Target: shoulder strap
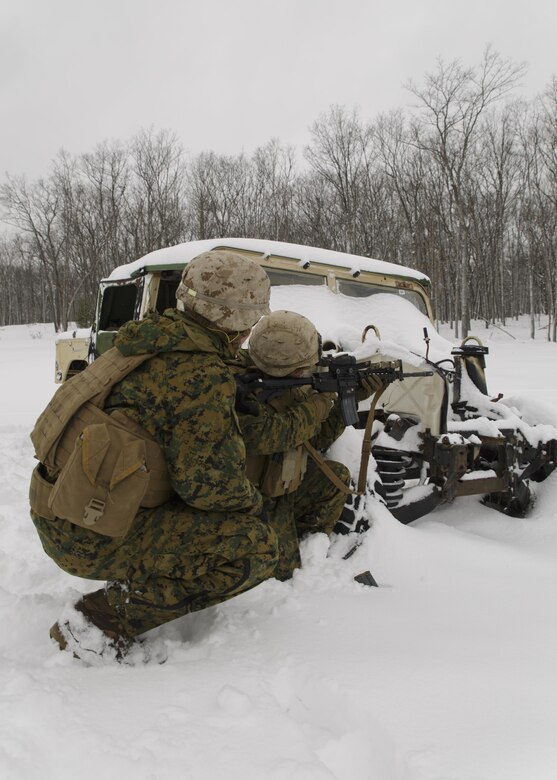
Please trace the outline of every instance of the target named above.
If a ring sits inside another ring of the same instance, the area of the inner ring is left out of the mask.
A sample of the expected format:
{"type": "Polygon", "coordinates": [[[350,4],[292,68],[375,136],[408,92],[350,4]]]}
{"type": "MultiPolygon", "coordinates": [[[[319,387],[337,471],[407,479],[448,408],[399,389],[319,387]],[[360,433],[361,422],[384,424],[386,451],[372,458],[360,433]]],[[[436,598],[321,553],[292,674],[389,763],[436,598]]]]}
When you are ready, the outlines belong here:
{"type": "Polygon", "coordinates": [[[314,448],[307,440],[303,445],[316,464],[330,481],[341,491],[346,494],[352,493],[352,489],[342,481],[328,465],[326,461],[317,449],[314,448]]]}
{"type": "Polygon", "coordinates": [[[37,458],[43,462],[72,417],[83,404],[90,402],[96,406],[101,407],[111,391],[112,387],[137,367],[158,353],[144,353],[125,357],[115,346],[98,358],[83,371],[73,377],[58,388],[50,402],[39,417],[31,434],[32,440],[37,458]]]}
{"type": "Polygon", "coordinates": [[[365,495],[367,488],[367,473],[370,454],[371,454],[372,444],[371,438],[375,411],[379,398],[386,388],[386,385],[383,388],[375,392],[368,413],[362,444],[361,456],[357,490],[357,495],[365,495]]]}

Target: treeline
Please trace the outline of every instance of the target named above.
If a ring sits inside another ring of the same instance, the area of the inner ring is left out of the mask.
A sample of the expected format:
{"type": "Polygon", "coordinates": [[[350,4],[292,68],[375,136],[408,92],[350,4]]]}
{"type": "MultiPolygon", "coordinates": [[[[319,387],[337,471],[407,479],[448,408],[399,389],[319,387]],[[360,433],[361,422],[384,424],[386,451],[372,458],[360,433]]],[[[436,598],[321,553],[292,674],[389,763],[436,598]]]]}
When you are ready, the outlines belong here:
{"type": "Polygon", "coordinates": [[[331,248],[416,267],[432,279],[434,309],[439,320],[453,323],[457,335],[466,336],[471,318],[502,321],[529,312],[533,338],[538,314],[548,318],[547,336],[555,341],[557,328],[557,78],[553,78],[543,95],[530,102],[510,100],[524,69],[488,48],[480,64],[468,69],[459,62],[438,63],[435,71],[409,87],[415,107],[364,121],[355,110],[334,106],[316,120],[301,162],[294,149],[274,139],[248,156],[207,152],[188,159],[178,138],[170,132],[142,131],[129,142],[102,143],[90,153],[74,156],[61,151],[46,178],[30,182],[22,177],[7,177],[0,190],[4,221],[17,230],[0,242],[0,325],[52,320],[63,331],[73,319],[84,323],[92,319],[98,281],[115,267],[153,250],[188,240],[232,236],[258,237],[331,248]]]}

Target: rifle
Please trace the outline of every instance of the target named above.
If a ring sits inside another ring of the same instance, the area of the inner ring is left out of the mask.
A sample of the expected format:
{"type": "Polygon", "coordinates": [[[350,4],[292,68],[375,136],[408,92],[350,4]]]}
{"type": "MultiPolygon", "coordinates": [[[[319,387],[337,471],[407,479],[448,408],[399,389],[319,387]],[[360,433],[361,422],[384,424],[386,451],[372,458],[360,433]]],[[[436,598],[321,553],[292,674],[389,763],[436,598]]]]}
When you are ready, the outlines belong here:
{"type": "Polygon", "coordinates": [[[355,392],[365,379],[372,376],[378,376],[386,384],[402,380],[408,377],[431,376],[433,371],[413,372],[403,372],[401,360],[389,361],[373,364],[368,361],[359,363],[353,355],[344,353],[337,355],[328,355],[321,358],[317,365],[325,368],[326,370],[313,373],[305,377],[261,378],[249,373],[236,377],[239,388],[246,393],[263,387],[269,397],[276,392],[287,388],[311,385],[317,392],[332,392],[338,394],[344,425],[355,425],[359,420],[355,392]]]}

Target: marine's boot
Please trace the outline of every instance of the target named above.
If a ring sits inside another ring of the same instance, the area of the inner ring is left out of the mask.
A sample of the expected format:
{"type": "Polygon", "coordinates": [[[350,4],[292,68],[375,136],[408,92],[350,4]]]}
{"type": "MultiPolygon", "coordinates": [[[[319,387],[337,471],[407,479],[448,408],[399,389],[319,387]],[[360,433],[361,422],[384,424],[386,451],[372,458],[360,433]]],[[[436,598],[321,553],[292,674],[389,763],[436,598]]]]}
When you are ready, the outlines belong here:
{"type": "Polygon", "coordinates": [[[133,643],[133,638],[127,630],[115,607],[108,603],[105,588],[85,595],[71,607],[67,608],[59,619],[50,629],[50,637],[59,645],[60,649],[73,653],[74,657],[92,663],[104,659],[120,661],[125,657],[133,643]]]}

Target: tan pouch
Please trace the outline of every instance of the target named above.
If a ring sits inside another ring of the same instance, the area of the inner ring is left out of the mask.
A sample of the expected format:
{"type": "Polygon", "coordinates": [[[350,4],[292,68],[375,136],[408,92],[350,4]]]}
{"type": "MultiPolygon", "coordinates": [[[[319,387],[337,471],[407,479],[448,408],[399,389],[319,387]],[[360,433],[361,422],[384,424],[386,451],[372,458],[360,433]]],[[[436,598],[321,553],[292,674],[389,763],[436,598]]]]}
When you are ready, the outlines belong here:
{"type": "Polygon", "coordinates": [[[48,501],[51,512],[58,517],[69,520],[76,525],[110,537],[123,537],[129,531],[149,484],[149,473],[145,467],[146,453],[145,440],[138,438],[128,431],[110,424],[94,424],[86,427],[76,440],[73,451],[59,474],[48,501]]]}
{"type": "Polygon", "coordinates": [[[149,475],[149,484],[141,504],[145,507],[156,507],[168,501],[174,493],[170,480],[164,456],[160,447],[149,435],[146,430],[118,409],[109,415],[94,405],[86,403],[75,413],[68,423],[62,435],[44,463],[49,473],[57,474],[61,471],[74,450],[76,438],[88,427],[103,424],[108,424],[110,428],[115,427],[123,429],[129,433],[133,439],[137,438],[145,440],[145,462],[149,475]]]}
{"type": "Polygon", "coordinates": [[[260,489],[263,495],[271,497],[276,497],[294,492],[301,484],[307,468],[307,452],[300,446],[269,457],[265,468],[260,480],[260,489]]]}

